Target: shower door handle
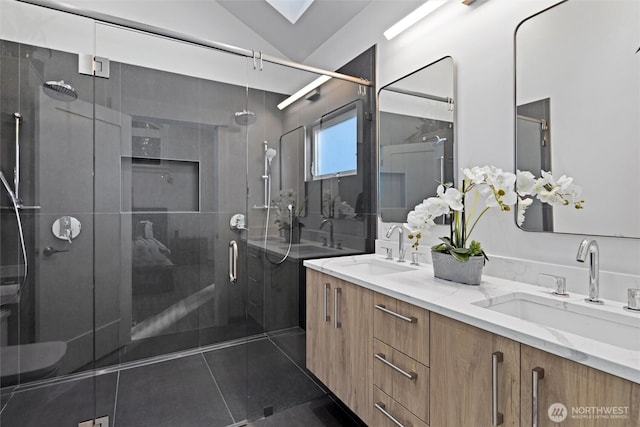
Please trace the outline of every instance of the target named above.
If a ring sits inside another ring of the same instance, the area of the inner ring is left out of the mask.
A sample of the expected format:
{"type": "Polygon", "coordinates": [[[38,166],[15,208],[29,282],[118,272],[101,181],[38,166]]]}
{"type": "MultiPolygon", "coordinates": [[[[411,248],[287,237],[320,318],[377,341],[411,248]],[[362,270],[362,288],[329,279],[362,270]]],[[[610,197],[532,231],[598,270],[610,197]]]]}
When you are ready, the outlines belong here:
{"type": "Polygon", "coordinates": [[[16,111],[13,115],[15,122],[15,155],[14,178],[14,194],[16,202],[20,203],[20,143],[20,124],[22,119],[22,115],[16,111]]]}
{"type": "Polygon", "coordinates": [[[237,283],[237,267],[238,249],[236,241],[232,240],[229,244],[229,277],[230,283],[234,284],[237,283]]]}

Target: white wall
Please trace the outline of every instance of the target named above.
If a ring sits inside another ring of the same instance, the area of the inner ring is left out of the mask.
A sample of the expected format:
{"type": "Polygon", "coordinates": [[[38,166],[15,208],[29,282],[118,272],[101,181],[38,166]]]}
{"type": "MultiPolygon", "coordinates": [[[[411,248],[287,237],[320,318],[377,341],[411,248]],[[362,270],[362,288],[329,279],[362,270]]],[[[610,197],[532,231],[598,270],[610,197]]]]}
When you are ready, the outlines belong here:
{"type": "MultiPolygon", "coordinates": [[[[507,170],[514,170],[514,33],[518,22],[558,2],[554,0],[477,0],[470,8],[457,1],[451,2],[392,41],[378,37],[379,87],[384,85],[443,56],[451,55],[456,65],[456,112],[459,167],[492,164],[507,170]]],[[[576,262],[575,257],[578,245],[583,236],[525,232],[517,228],[511,215],[490,211],[474,232],[474,238],[482,242],[492,261],[487,266],[487,273],[506,276],[532,282],[536,281],[538,272],[563,274],[568,277],[568,289],[574,292],[586,293],[588,281],[587,266],[576,262]],[[504,262],[515,258],[519,263],[504,262]]],[[[626,294],[626,287],[640,287],[640,240],[599,237],[602,277],[601,296],[622,300],[626,294]],[[620,275],[608,275],[606,271],[624,274],[620,275]]],[[[448,234],[444,227],[431,234],[421,247],[426,248],[439,236],[448,234]]],[[[624,199],[624,186],[610,188],[614,200],[624,199]]],[[[316,53],[316,59],[330,49],[327,43],[316,53]]],[[[380,223],[378,236],[383,236],[389,225],[380,223]]],[[[632,120],[637,121],[637,117],[620,117],[619,120],[632,120]]],[[[594,173],[610,173],[605,170],[595,169],[594,173]]],[[[349,37],[344,31],[338,37],[349,37]]],[[[629,140],[628,144],[639,144],[629,140]]]]}

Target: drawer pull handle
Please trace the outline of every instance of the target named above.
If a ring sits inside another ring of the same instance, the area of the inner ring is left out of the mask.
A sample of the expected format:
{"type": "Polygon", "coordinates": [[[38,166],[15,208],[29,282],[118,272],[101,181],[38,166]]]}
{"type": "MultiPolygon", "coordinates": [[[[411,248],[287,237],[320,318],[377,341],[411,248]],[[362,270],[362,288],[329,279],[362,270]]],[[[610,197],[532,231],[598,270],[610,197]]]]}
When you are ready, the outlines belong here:
{"type": "Polygon", "coordinates": [[[498,351],[492,354],[492,426],[497,427],[503,423],[503,414],[498,411],[498,363],[503,362],[503,353],[498,351]]]}
{"type": "Polygon", "coordinates": [[[544,368],[537,367],[532,370],[532,391],[531,389],[532,397],[532,427],[538,427],[538,404],[539,380],[544,378],[544,368]]]}
{"type": "Polygon", "coordinates": [[[383,312],[391,315],[396,317],[409,323],[417,323],[417,318],[412,316],[408,317],[388,309],[383,305],[379,304],[375,304],[375,308],[383,312]]]}
{"type": "Polygon", "coordinates": [[[399,427],[411,427],[411,425],[409,424],[405,425],[400,422],[388,412],[386,411],[384,403],[380,402],[374,404],[374,407],[377,409],[390,420],[396,425],[399,427]]]}
{"type": "Polygon", "coordinates": [[[327,281],[327,283],[324,283],[323,301],[324,309],[324,322],[328,322],[330,321],[330,317],[328,311],[328,294],[330,291],[330,285],[327,281]]]}
{"type": "Polygon", "coordinates": [[[408,372],[388,361],[383,353],[377,353],[373,356],[378,360],[395,370],[403,375],[412,381],[417,379],[418,376],[416,372],[408,372]]]}

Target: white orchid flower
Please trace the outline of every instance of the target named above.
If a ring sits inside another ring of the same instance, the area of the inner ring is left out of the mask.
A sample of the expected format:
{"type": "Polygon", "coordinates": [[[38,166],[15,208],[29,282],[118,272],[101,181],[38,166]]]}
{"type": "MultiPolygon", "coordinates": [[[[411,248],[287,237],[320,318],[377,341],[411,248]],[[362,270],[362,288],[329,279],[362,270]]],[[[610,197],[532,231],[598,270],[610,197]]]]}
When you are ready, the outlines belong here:
{"type": "Polygon", "coordinates": [[[517,193],[521,196],[529,195],[533,195],[537,194],[537,190],[536,186],[537,180],[531,172],[527,171],[522,171],[518,170],[516,183],[517,193]]]}
{"type": "Polygon", "coordinates": [[[562,196],[559,192],[559,187],[553,187],[551,190],[543,189],[538,193],[538,197],[542,202],[547,203],[553,206],[558,206],[566,204],[562,196]]]}
{"type": "Polygon", "coordinates": [[[466,168],[462,170],[462,171],[466,178],[470,180],[474,184],[481,184],[485,182],[486,174],[488,171],[488,167],[481,168],[475,165],[472,169],[466,168]]]}
{"type": "MultiPolygon", "coordinates": [[[[463,202],[462,204],[463,197],[462,193],[458,190],[452,187],[446,189],[446,192],[442,185],[439,185],[437,189],[437,194],[438,198],[443,199],[451,210],[461,211],[464,207],[463,202]]],[[[447,211],[443,213],[448,213],[447,211]]]]}
{"type": "Polygon", "coordinates": [[[517,221],[517,225],[521,227],[524,222],[525,218],[525,214],[528,207],[533,203],[533,199],[529,198],[522,198],[518,197],[518,202],[517,221]]]}
{"type": "Polygon", "coordinates": [[[450,209],[449,205],[446,200],[439,197],[432,197],[426,200],[427,208],[428,212],[430,213],[433,218],[440,216],[444,214],[449,213],[450,209]]]}
{"type": "Polygon", "coordinates": [[[540,178],[536,178],[531,172],[518,170],[516,175],[493,166],[474,167],[462,169],[464,180],[461,188],[457,189],[446,185],[437,186],[437,197],[430,197],[419,204],[407,216],[407,227],[417,234],[411,238],[416,239],[413,245],[417,249],[421,231],[427,230],[435,226],[435,218],[448,213],[465,211],[465,196],[474,188],[484,201],[485,207],[475,218],[475,201],[464,223],[469,227],[461,227],[461,216],[456,214],[451,226],[452,245],[456,248],[465,248],[469,241],[469,236],[482,216],[491,208],[498,207],[502,211],[510,211],[512,206],[517,203],[517,222],[519,226],[524,223],[526,210],[533,202],[533,197],[537,197],[541,202],[556,206],[573,204],[577,209],[581,209],[584,201],[580,199],[581,188],[573,183],[573,178],[563,175],[557,181],[550,172],[542,170],[540,178]]]}

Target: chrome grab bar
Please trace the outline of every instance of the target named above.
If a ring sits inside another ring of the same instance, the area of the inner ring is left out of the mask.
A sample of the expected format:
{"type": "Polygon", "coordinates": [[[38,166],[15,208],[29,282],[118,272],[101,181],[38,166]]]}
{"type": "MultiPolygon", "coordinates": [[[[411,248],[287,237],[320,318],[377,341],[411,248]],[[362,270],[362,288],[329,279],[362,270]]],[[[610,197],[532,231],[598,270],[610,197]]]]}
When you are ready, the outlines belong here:
{"type": "Polygon", "coordinates": [[[339,320],[339,301],[341,293],[341,288],[337,288],[333,291],[335,291],[334,296],[334,326],[336,329],[341,328],[341,323],[339,320]]]}
{"type": "Polygon", "coordinates": [[[324,282],[323,298],[324,314],[324,319],[325,323],[330,321],[330,317],[328,311],[328,294],[330,291],[330,283],[326,282],[325,284],[324,282]]]}
{"type": "Polygon", "coordinates": [[[417,318],[412,316],[408,317],[401,314],[395,312],[386,308],[385,305],[379,304],[375,304],[375,308],[385,313],[389,314],[409,323],[417,323],[417,318]]]}
{"type": "Polygon", "coordinates": [[[404,376],[411,380],[416,380],[418,376],[416,372],[410,371],[408,372],[392,363],[387,360],[385,355],[382,353],[375,353],[374,356],[375,358],[393,369],[400,373],[404,376]]]}
{"type": "Polygon", "coordinates": [[[232,240],[229,244],[229,277],[230,283],[234,284],[237,283],[237,267],[238,249],[236,241],[232,240]]]}
{"type": "Polygon", "coordinates": [[[14,178],[14,195],[17,203],[20,204],[20,193],[19,189],[20,183],[20,123],[22,119],[22,115],[16,111],[13,115],[15,122],[15,155],[14,178]]]}
{"type": "Polygon", "coordinates": [[[531,391],[532,395],[532,427],[538,427],[538,392],[539,380],[544,378],[544,368],[537,367],[532,370],[532,387],[531,391]]]}
{"type": "Polygon", "coordinates": [[[498,411],[498,363],[503,363],[503,353],[498,351],[492,354],[492,426],[497,427],[503,423],[503,414],[498,411]]]}
{"type": "Polygon", "coordinates": [[[374,407],[380,411],[383,414],[397,426],[400,427],[411,427],[410,424],[405,425],[403,424],[394,417],[388,412],[386,411],[384,403],[380,402],[374,404],[374,407]]]}

